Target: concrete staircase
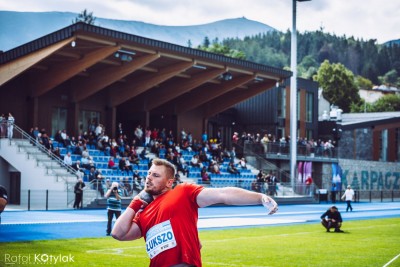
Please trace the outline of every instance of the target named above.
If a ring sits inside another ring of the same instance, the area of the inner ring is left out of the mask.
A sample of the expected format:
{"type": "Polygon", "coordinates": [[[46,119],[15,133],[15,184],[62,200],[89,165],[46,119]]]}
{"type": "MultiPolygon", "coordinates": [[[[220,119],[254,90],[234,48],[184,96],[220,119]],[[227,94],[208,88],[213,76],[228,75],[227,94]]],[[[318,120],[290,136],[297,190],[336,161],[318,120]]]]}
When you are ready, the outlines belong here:
{"type": "Polygon", "coordinates": [[[73,199],[73,186],[71,190],[71,184],[75,184],[77,179],[75,174],[64,167],[61,160],[55,160],[53,156],[34,145],[30,140],[21,138],[22,139],[0,139],[0,158],[2,158],[2,175],[9,176],[8,172],[20,172],[20,186],[21,194],[20,203],[21,207],[28,207],[29,204],[30,209],[60,209],[67,208],[73,199]]]}

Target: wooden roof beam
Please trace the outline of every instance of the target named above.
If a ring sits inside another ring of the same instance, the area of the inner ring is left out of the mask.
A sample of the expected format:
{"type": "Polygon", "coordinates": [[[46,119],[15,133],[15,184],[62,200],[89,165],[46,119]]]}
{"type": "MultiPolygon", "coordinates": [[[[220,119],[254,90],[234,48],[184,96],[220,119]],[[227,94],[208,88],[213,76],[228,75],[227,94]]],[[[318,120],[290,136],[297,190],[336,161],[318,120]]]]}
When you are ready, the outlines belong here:
{"type": "Polygon", "coordinates": [[[76,61],[71,61],[60,64],[49,69],[51,70],[45,72],[40,75],[35,76],[35,78],[32,82],[32,86],[33,96],[40,96],[44,94],[63,82],[69,79],[93,65],[102,60],[106,58],[121,48],[118,46],[113,46],[111,47],[103,47],[89,53],[85,55],[80,59],[76,61]]]}
{"type": "Polygon", "coordinates": [[[225,94],[230,91],[247,83],[252,80],[257,76],[253,75],[247,75],[241,77],[235,78],[230,81],[215,85],[215,84],[206,88],[200,88],[191,92],[182,97],[177,99],[178,103],[176,109],[177,114],[181,114],[200,106],[217,97],[225,94]]]}
{"type": "Polygon", "coordinates": [[[159,97],[151,99],[148,105],[148,110],[151,110],[189,91],[203,84],[225,72],[225,69],[217,69],[203,72],[193,76],[191,78],[176,84],[171,85],[167,87],[161,87],[156,90],[158,91],[154,93],[159,97]]]}
{"type": "Polygon", "coordinates": [[[162,68],[156,73],[147,75],[141,79],[136,82],[132,83],[128,83],[126,86],[118,88],[111,96],[111,106],[113,107],[117,106],[134,97],[163,82],[179,74],[189,68],[193,66],[194,62],[181,62],[176,64],[167,66],[162,68]]]}
{"type": "Polygon", "coordinates": [[[84,80],[78,84],[74,91],[74,101],[79,102],[92,95],[98,92],[102,89],[121,79],[135,71],[152,62],[159,58],[159,54],[152,54],[134,58],[133,62],[126,63],[118,67],[114,66],[110,68],[104,69],[96,73],[92,74],[90,78],[84,80]]]}
{"type": "Polygon", "coordinates": [[[72,37],[57,43],[49,46],[40,50],[26,55],[4,64],[0,66],[0,86],[4,84],[15,77],[19,75],[39,62],[52,54],[63,47],[70,44],[76,37],[72,37]]]}

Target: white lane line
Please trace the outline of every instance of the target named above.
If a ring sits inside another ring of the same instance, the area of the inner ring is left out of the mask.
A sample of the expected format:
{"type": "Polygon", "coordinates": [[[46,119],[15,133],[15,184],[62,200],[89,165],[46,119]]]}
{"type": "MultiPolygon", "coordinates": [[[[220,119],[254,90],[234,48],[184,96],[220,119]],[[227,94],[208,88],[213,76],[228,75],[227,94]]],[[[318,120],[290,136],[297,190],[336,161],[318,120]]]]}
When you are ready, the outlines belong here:
{"type": "Polygon", "coordinates": [[[297,223],[303,223],[307,222],[304,220],[282,219],[274,218],[216,218],[212,219],[199,219],[198,224],[199,229],[207,228],[205,229],[214,228],[228,227],[243,226],[250,226],[269,225],[274,224],[297,223]]]}
{"type": "Polygon", "coordinates": [[[399,254],[396,256],[383,266],[383,267],[387,267],[388,266],[394,261],[398,258],[399,258],[400,254],[399,254]]]}

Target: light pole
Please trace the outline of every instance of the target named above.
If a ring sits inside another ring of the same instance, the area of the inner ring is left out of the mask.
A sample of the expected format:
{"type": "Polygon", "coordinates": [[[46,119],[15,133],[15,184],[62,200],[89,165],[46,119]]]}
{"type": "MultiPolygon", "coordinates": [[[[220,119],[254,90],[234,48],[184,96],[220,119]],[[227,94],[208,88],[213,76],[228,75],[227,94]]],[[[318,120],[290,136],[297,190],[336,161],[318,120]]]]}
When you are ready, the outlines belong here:
{"type": "Polygon", "coordinates": [[[291,44],[291,70],[293,74],[291,78],[290,85],[290,169],[291,183],[293,189],[295,185],[295,180],[296,174],[295,174],[297,159],[297,41],[296,18],[296,8],[297,2],[312,1],[310,0],[293,0],[292,15],[292,21],[291,44]]]}

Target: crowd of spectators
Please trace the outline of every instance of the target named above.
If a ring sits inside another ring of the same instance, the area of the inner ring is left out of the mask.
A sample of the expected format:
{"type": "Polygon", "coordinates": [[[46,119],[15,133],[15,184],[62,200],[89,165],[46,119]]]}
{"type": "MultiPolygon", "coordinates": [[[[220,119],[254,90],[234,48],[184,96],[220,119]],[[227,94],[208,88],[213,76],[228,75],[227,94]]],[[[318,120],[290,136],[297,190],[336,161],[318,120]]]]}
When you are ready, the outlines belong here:
{"type": "MultiPolygon", "coordinates": [[[[243,132],[240,136],[236,131],[232,138],[233,143],[237,143],[242,145],[246,144],[255,144],[262,148],[263,153],[289,154],[290,136],[280,137],[267,133],[262,136],[258,133],[249,133],[243,132]]],[[[330,157],[334,156],[336,142],[331,140],[326,140],[318,139],[316,140],[312,139],[308,139],[304,137],[297,137],[297,148],[298,154],[308,156],[313,155],[330,157]]]]}
{"type": "Polygon", "coordinates": [[[138,177],[138,173],[134,171],[133,165],[138,165],[142,162],[148,162],[147,154],[150,152],[173,163],[176,167],[178,172],[177,180],[182,175],[188,176],[191,167],[197,168],[206,182],[211,180],[212,174],[220,174],[225,162],[230,162],[228,167],[225,171],[235,174],[240,175],[239,168],[246,168],[242,161],[237,167],[234,163],[236,155],[235,148],[229,149],[223,146],[220,131],[215,137],[211,138],[204,132],[199,139],[194,139],[191,133],[182,128],[178,136],[171,130],[153,128],[137,125],[133,133],[133,138],[129,139],[123,130],[122,123],[118,124],[118,136],[114,137],[109,136],[103,124],[93,122],[89,124],[88,130],[75,137],[70,134],[66,129],[60,130],[51,138],[45,129],[34,127],[30,129],[30,135],[49,150],[67,165],[76,170],[78,178],[86,178],[91,183],[91,187],[98,190],[102,197],[107,189],[107,181],[101,171],[97,169],[90,150],[94,148],[103,152],[104,156],[108,156],[107,169],[119,170],[121,174],[125,173],[124,177],[131,176],[132,183],[128,186],[124,183],[120,182],[124,192],[127,195],[131,194],[134,187],[138,188],[143,185],[142,177],[138,177]],[[188,160],[182,155],[183,151],[191,152],[192,158],[188,160]],[[60,151],[60,147],[66,148],[67,153],[62,155],[60,151]],[[72,155],[78,156],[76,161],[72,161],[72,155]]]}

